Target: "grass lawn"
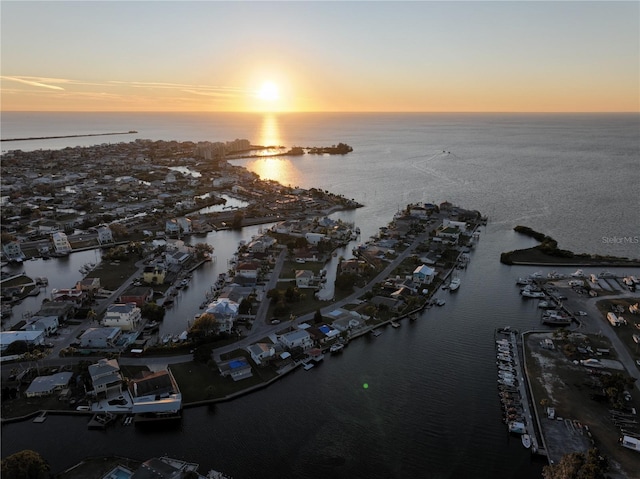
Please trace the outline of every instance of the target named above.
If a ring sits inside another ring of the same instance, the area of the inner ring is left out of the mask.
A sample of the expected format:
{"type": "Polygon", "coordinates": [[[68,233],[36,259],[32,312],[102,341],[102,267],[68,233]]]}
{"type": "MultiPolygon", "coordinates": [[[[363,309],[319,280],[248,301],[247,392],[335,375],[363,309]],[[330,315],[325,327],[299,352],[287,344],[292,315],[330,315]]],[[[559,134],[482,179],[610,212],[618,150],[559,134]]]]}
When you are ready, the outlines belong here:
{"type": "Polygon", "coordinates": [[[101,286],[108,290],[114,290],[121,286],[123,282],[129,279],[137,270],[135,264],[138,258],[131,258],[125,261],[113,262],[103,261],[93,270],[86,276],[90,278],[99,278],[101,286]]]}
{"type": "Polygon", "coordinates": [[[211,367],[206,363],[190,362],[171,365],[171,370],[178,384],[183,397],[184,403],[189,403],[211,399],[222,398],[232,394],[240,392],[246,389],[263,383],[267,380],[275,377],[275,373],[269,372],[263,372],[252,363],[254,377],[252,377],[236,382],[230,377],[222,377],[215,366],[211,367]]]}

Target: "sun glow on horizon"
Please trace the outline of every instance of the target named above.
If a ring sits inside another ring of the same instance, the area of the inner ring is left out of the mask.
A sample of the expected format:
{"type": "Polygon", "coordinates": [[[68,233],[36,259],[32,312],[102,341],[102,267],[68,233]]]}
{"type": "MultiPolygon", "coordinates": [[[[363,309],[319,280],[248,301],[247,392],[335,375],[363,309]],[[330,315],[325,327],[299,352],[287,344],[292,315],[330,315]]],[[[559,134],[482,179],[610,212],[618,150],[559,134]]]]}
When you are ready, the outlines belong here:
{"type": "Polygon", "coordinates": [[[258,98],[265,101],[273,103],[279,100],[280,96],[278,86],[274,83],[270,81],[265,81],[261,86],[258,92],[258,98]]]}

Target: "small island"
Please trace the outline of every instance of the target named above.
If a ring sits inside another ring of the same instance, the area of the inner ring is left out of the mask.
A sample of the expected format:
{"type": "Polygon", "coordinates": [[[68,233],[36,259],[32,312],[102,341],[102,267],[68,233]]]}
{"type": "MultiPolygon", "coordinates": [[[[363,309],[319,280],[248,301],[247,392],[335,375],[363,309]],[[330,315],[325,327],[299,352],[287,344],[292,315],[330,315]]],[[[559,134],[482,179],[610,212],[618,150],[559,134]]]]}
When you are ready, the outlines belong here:
{"type": "Polygon", "coordinates": [[[640,260],[623,257],[606,256],[582,253],[575,253],[571,251],[558,248],[557,241],[551,237],[525,226],[518,225],[514,227],[514,231],[536,239],[540,244],[534,247],[506,252],[501,253],[500,262],[509,265],[545,265],[568,266],[636,266],[640,265],[640,260]]]}

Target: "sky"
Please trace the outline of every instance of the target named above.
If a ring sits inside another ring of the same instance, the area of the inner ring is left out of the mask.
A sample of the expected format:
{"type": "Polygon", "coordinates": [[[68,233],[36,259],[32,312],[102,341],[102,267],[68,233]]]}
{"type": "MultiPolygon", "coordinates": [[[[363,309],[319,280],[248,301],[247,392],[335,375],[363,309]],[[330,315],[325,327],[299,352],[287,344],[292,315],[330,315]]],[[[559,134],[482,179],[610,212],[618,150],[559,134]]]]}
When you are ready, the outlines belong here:
{"type": "Polygon", "coordinates": [[[200,111],[469,112],[640,112],[640,1],[609,2],[573,1],[447,1],[374,1],[286,1],[192,1],[0,1],[0,110],[5,111],[200,111]]]}

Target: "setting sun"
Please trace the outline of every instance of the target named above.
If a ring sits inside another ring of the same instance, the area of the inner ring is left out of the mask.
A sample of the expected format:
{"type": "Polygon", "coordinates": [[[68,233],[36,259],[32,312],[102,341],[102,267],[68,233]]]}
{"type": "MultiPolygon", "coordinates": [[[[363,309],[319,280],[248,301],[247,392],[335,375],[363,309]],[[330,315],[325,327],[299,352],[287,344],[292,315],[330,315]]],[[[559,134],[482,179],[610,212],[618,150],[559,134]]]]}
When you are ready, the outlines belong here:
{"type": "Polygon", "coordinates": [[[278,89],[277,85],[272,82],[264,82],[258,92],[258,97],[263,100],[270,102],[275,102],[280,98],[278,89]]]}

